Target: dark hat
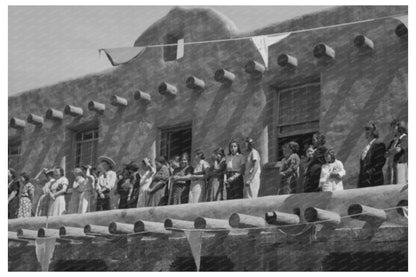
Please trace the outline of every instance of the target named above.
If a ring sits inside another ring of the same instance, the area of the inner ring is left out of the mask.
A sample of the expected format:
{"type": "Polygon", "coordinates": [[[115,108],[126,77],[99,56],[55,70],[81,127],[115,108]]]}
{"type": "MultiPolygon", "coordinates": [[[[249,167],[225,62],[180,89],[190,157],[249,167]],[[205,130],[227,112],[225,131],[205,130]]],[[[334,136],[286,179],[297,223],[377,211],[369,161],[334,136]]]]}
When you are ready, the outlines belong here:
{"type": "Polygon", "coordinates": [[[115,161],[109,157],[105,156],[101,156],[98,158],[98,162],[100,163],[103,162],[107,162],[113,169],[116,165],[115,161]]]}
{"type": "Polygon", "coordinates": [[[245,141],[245,142],[249,143],[253,143],[254,141],[255,140],[250,137],[247,137],[245,141]]]}
{"type": "Polygon", "coordinates": [[[124,168],[130,171],[137,171],[139,168],[137,164],[135,162],[131,161],[130,163],[123,165],[126,167],[124,168]]]}

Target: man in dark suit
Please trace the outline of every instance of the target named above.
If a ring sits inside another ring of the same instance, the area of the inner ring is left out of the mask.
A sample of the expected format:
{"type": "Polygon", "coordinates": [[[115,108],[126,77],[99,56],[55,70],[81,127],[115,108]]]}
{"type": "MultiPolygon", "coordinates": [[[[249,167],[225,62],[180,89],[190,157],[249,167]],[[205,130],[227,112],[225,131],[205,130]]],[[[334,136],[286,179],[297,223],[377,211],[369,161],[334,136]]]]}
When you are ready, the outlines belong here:
{"type": "Polygon", "coordinates": [[[322,165],[326,162],[324,157],[327,150],[325,146],[326,139],[324,135],[318,132],[313,134],[312,141],[314,152],[311,161],[308,166],[305,174],[304,185],[304,192],[316,192],[320,191],[319,182],[321,171],[322,165]]]}
{"type": "Polygon", "coordinates": [[[365,128],[365,136],[368,142],[367,146],[363,150],[360,160],[360,170],[357,188],[384,185],[383,167],[386,161],[385,155],[386,147],[384,143],[378,141],[379,134],[374,123],[369,123],[365,128]]]}

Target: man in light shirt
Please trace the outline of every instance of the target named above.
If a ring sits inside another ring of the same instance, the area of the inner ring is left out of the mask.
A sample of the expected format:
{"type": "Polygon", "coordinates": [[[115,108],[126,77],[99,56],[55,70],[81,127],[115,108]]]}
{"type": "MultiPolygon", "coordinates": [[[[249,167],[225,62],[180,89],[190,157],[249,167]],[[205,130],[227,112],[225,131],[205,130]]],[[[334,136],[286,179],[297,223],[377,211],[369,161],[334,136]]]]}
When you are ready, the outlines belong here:
{"type": "Polygon", "coordinates": [[[117,178],[116,174],[113,170],[116,164],[111,158],[104,156],[98,157],[99,166],[98,166],[101,173],[98,178],[97,185],[97,195],[98,193],[97,202],[97,211],[108,210],[114,208],[114,199],[115,197],[113,189],[115,186],[117,178]]]}

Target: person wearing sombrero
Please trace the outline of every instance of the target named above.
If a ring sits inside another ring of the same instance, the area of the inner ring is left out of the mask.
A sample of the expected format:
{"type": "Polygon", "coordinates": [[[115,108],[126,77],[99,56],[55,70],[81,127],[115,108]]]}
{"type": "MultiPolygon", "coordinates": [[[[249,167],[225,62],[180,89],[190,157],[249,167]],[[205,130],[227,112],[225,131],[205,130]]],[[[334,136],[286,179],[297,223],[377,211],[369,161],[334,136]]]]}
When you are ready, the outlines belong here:
{"type": "Polygon", "coordinates": [[[100,156],[98,159],[100,174],[98,178],[97,185],[97,211],[109,210],[112,208],[110,203],[114,202],[114,199],[110,199],[116,197],[111,192],[115,186],[117,178],[116,173],[113,169],[115,168],[116,164],[110,157],[104,156],[100,156]]]}

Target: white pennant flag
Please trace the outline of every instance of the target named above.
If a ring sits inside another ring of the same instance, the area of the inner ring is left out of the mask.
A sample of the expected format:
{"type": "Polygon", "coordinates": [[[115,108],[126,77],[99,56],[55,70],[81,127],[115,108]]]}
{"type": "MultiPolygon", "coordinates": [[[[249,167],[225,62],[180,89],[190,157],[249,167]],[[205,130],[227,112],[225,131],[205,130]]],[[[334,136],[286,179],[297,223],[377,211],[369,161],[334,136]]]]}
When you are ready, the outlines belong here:
{"type": "Polygon", "coordinates": [[[102,50],[106,55],[112,65],[115,66],[126,63],[139,56],[143,53],[146,48],[147,47],[123,47],[121,48],[116,48],[100,49],[99,52],[100,54],[102,50]]]}
{"type": "Polygon", "coordinates": [[[407,27],[408,27],[408,15],[405,15],[396,17],[395,18],[400,21],[407,27]]]}
{"type": "Polygon", "coordinates": [[[285,33],[283,34],[267,36],[265,35],[252,37],[251,39],[255,45],[259,52],[264,62],[266,69],[268,68],[268,47],[273,44],[277,43],[291,34],[289,33],[285,33]]]}
{"type": "Polygon", "coordinates": [[[184,39],[182,38],[183,39],[179,39],[177,43],[177,54],[176,58],[177,60],[183,57],[184,55],[184,39]]]}
{"type": "Polygon", "coordinates": [[[184,230],[184,232],[190,246],[193,257],[198,271],[200,270],[201,248],[202,250],[202,235],[203,231],[188,230],[184,230]]]}
{"type": "Polygon", "coordinates": [[[46,237],[44,238],[37,238],[35,241],[35,246],[37,259],[38,261],[41,265],[42,271],[48,271],[50,262],[53,256],[54,251],[55,247],[56,239],[55,237],[46,237]]]}

